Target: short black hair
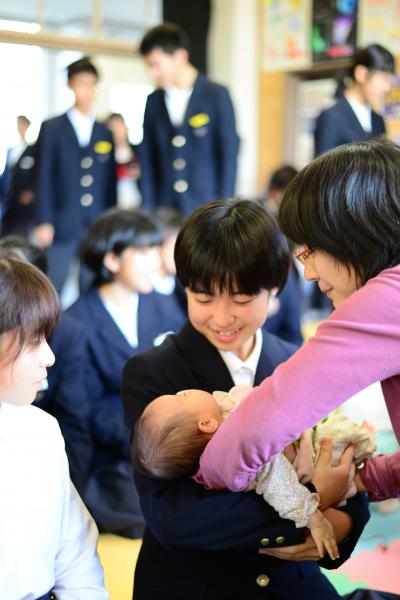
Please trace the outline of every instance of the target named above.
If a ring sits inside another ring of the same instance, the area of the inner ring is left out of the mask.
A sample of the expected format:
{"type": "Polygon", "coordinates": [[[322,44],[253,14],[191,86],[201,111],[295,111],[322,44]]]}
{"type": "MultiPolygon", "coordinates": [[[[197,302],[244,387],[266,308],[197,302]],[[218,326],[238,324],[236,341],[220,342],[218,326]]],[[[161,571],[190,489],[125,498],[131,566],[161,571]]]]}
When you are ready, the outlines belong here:
{"type": "Polygon", "coordinates": [[[43,248],[30,242],[28,239],[22,236],[12,234],[14,235],[8,235],[0,238],[0,247],[14,252],[18,256],[25,259],[46,274],[48,266],[45,252],[43,248]]]}
{"type": "Polygon", "coordinates": [[[113,281],[113,276],[103,264],[104,258],[108,252],[112,252],[119,256],[128,247],[142,248],[161,245],[163,241],[163,235],[157,220],[145,212],[138,209],[133,210],[114,208],[102,214],[90,227],[84,239],[81,249],[81,257],[83,262],[95,275],[94,285],[113,281]]]}
{"type": "Polygon", "coordinates": [[[182,213],[178,209],[170,207],[164,206],[159,206],[153,212],[154,216],[158,219],[161,224],[166,235],[177,232],[180,228],[182,224],[184,219],[182,213]]]}
{"type": "Polygon", "coordinates": [[[298,172],[296,168],[291,165],[283,165],[283,166],[275,170],[271,176],[268,185],[268,189],[276,189],[280,191],[284,191],[292,179],[296,176],[298,172]]]}
{"type": "Polygon", "coordinates": [[[92,62],[90,57],[85,56],[67,66],[67,78],[69,82],[75,75],[82,73],[89,73],[93,75],[99,80],[99,73],[97,69],[92,62]]]}
{"type": "Polygon", "coordinates": [[[140,44],[139,51],[142,56],[146,56],[151,53],[154,49],[160,49],[168,54],[172,54],[179,49],[185,49],[190,55],[190,40],[188,35],[184,29],[176,24],[168,22],[155,27],[148,31],[143,38],[140,44]]]}
{"type": "Polygon", "coordinates": [[[370,71],[383,71],[395,74],[395,60],[393,54],[388,50],[379,44],[372,44],[357,50],[353,55],[351,71],[351,75],[354,76],[354,70],[359,65],[365,66],[370,71]]]}
{"type": "Polygon", "coordinates": [[[210,202],[197,209],[186,219],[178,235],[175,247],[175,260],[178,278],[182,285],[193,291],[201,291],[211,294],[217,290],[221,292],[225,290],[230,294],[237,292],[250,295],[254,295],[265,289],[282,288],[287,279],[290,257],[288,242],[281,233],[275,218],[256,202],[243,199],[232,199],[210,202]]]}
{"type": "Polygon", "coordinates": [[[371,140],[362,142],[345,144],[323,154],[301,170],[286,189],[279,212],[279,220],[282,231],[294,242],[325,251],[342,263],[354,267],[361,285],[382,271],[400,263],[400,147],[389,141],[371,140]]]}

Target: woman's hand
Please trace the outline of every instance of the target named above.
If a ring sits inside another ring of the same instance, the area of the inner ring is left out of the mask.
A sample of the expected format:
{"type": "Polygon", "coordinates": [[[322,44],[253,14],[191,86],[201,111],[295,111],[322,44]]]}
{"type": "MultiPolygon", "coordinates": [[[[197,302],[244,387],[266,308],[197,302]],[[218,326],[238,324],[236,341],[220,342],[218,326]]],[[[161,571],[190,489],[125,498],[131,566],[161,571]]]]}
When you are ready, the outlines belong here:
{"type": "Polygon", "coordinates": [[[355,470],[352,460],[354,451],[353,446],[349,446],[342,454],[339,464],[335,467],[331,467],[332,451],[332,441],[329,437],[322,440],[319,457],[315,465],[314,473],[312,481],[320,497],[320,509],[323,511],[329,507],[338,503],[345,498],[353,481],[355,470]]]}

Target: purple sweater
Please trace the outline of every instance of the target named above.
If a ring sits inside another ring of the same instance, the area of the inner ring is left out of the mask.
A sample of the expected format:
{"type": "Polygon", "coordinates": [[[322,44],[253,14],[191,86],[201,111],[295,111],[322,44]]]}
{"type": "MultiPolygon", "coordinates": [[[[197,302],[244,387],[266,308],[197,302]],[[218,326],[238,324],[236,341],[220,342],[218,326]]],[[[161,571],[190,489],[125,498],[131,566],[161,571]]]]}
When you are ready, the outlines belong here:
{"type": "MultiPolygon", "coordinates": [[[[356,393],[375,382],[380,381],[388,410],[396,436],[400,439],[400,265],[382,272],[353,294],[320,325],[315,335],[289,359],[278,367],[273,374],[252,391],[212,438],[201,456],[198,476],[211,488],[226,488],[236,491],[243,490],[255,477],[259,467],[271,459],[304,431],[356,393]]],[[[370,498],[375,500],[400,495],[400,451],[391,456],[370,459],[362,472],[362,479],[370,492],[370,498]]]]}

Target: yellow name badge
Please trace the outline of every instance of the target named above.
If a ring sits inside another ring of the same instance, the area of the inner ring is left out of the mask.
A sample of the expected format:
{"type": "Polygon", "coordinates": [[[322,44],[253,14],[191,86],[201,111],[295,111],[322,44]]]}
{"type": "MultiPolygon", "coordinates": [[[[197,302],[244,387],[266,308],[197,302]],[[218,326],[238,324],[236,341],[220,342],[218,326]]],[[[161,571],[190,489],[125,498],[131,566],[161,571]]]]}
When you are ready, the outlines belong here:
{"type": "Polygon", "coordinates": [[[205,113],[199,113],[195,115],[194,115],[189,119],[189,123],[193,128],[197,128],[202,127],[208,124],[210,120],[209,116],[205,113]]]}
{"type": "Polygon", "coordinates": [[[112,149],[112,144],[108,141],[98,141],[94,146],[94,151],[99,154],[109,154],[112,149]]]}

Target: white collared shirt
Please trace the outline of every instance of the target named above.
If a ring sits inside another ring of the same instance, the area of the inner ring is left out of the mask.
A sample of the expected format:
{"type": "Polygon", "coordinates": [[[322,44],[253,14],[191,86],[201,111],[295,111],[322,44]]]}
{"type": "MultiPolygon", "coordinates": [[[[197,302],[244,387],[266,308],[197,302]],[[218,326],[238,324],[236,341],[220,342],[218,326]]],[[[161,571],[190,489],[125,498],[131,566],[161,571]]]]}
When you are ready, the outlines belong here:
{"type": "Polygon", "coordinates": [[[96,118],[92,115],[87,116],[82,113],[77,109],[75,107],[71,107],[67,112],[67,116],[71,123],[73,127],[79,143],[80,147],[85,147],[89,145],[91,139],[93,127],[96,118]]]}
{"type": "Polygon", "coordinates": [[[235,354],[231,351],[223,351],[219,350],[220,355],[231,375],[235,385],[243,384],[253,386],[256,372],[262,348],[262,333],[260,328],[255,334],[255,344],[251,353],[247,359],[243,361],[235,354]]]}
{"type": "Polygon", "coordinates": [[[192,94],[193,88],[187,88],[181,89],[174,86],[168,86],[165,90],[165,102],[171,123],[177,127],[182,125],[191,94],[192,94]]]}
{"type": "Polygon", "coordinates": [[[53,590],[59,600],[106,600],[110,597],[103,584],[103,572],[96,551],[98,535],[97,528],[70,480],[68,465],[63,439],[57,421],[39,408],[31,406],[18,406],[2,403],[0,410],[0,598],[10,600],[33,600],[53,590]]]}
{"type": "Polygon", "coordinates": [[[106,309],[123,335],[126,339],[132,348],[136,348],[139,344],[138,337],[138,311],[139,297],[137,293],[133,293],[127,305],[123,306],[109,300],[101,299],[106,309]]]}
{"type": "Polygon", "coordinates": [[[357,118],[365,132],[371,132],[372,128],[372,111],[371,107],[352,98],[346,97],[346,98],[357,118]]]}

